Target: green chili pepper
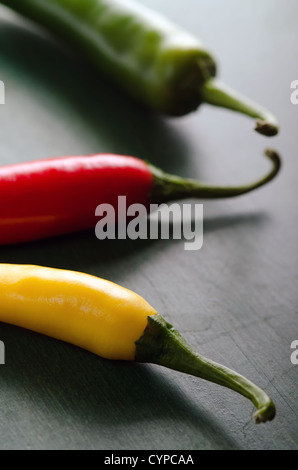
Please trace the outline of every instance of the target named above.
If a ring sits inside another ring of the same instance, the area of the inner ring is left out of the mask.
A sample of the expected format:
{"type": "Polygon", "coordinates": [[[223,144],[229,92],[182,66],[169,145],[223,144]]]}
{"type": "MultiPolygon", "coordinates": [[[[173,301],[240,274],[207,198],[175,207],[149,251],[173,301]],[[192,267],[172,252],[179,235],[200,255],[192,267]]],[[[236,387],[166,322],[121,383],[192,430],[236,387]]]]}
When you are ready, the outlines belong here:
{"type": "Polygon", "coordinates": [[[215,80],[216,72],[216,63],[207,49],[194,37],[171,23],[162,16],[139,4],[129,0],[1,0],[0,2],[45,27],[78,48],[108,75],[139,101],[162,113],[175,116],[184,115],[198,108],[204,102],[239,112],[257,119],[256,130],[263,135],[272,136],[278,134],[278,123],[275,117],[265,109],[234,92],[215,80]]]}

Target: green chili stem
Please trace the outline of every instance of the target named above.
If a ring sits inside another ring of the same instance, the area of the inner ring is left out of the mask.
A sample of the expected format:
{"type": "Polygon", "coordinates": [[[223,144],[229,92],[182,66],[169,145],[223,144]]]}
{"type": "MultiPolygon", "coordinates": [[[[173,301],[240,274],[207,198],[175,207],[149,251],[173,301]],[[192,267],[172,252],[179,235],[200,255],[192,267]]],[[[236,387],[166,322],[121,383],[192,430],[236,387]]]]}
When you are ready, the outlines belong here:
{"type": "Polygon", "coordinates": [[[273,150],[267,150],[266,155],[271,161],[273,166],[272,171],[263,178],[251,184],[233,187],[218,187],[199,182],[195,180],[182,178],[178,176],[170,175],[165,173],[161,170],[149,164],[149,166],[154,178],[154,183],[151,195],[151,201],[158,203],[168,202],[168,201],[181,199],[192,198],[212,199],[219,198],[229,198],[238,196],[252,191],[268,183],[276,177],[281,167],[281,161],[279,155],[273,150]]]}
{"type": "Polygon", "coordinates": [[[201,90],[203,101],[209,104],[233,110],[257,119],[257,124],[255,130],[261,134],[268,136],[276,136],[279,130],[279,124],[275,116],[264,108],[255,103],[219,82],[215,80],[208,80],[201,90]]]}
{"type": "Polygon", "coordinates": [[[148,317],[148,326],[143,335],[136,343],[136,361],[157,364],[178,371],[192,375],[229,388],[250,399],[257,409],[254,418],[257,424],[262,422],[271,421],[275,416],[276,411],[275,406],[271,399],[263,390],[241,375],[200,355],[192,349],[180,334],[168,323],[159,314],[148,317]]]}

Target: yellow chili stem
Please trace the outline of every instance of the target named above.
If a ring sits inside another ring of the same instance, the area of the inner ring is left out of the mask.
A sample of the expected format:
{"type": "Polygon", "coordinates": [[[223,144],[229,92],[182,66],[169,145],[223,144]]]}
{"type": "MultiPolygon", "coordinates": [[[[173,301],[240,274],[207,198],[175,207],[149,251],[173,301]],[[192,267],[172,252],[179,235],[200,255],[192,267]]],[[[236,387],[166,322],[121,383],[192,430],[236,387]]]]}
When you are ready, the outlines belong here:
{"type": "Polygon", "coordinates": [[[270,397],[261,389],[243,376],[232,370],[200,355],[192,349],[182,336],[167,322],[158,314],[148,318],[148,326],[143,336],[137,341],[136,360],[140,362],[146,362],[153,363],[207,380],[231,389],[251,400],[257,409],[254,415],[255,422],[258,424],[264,422],[273,420],[276,413],[275,406],[270,397]]]}

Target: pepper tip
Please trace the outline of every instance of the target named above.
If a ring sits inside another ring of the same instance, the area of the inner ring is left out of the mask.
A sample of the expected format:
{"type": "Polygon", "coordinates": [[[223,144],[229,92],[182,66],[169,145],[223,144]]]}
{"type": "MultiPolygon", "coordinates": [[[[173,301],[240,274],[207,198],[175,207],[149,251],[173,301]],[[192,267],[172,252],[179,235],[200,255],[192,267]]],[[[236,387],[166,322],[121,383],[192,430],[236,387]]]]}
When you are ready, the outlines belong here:
{"type": "Polygon", "coordinates": [[[280,156],[276,150],[268,148],[265,152],[266,157],[270,159],[272,162],[274,166],[276,174],[280,171],[282,165],[282,161],[280,156]]]}
{"type": "Polygon", "coordinates": [[[254,419],[256,424],[267,423],[265,422],[271,421],[275,418],[276,414],[276,409],[274,403],[271,401],[263,407],[258,410],[254,415],[254,419]]]}
{"type": "Polygon", "coordinates": [[[279,129],[277,125],[258,119],[256,122],[256,126],[255,130],[259,133],[265,136],[269,137],[273,137],[277,135],[279,131],[279,129]]]}

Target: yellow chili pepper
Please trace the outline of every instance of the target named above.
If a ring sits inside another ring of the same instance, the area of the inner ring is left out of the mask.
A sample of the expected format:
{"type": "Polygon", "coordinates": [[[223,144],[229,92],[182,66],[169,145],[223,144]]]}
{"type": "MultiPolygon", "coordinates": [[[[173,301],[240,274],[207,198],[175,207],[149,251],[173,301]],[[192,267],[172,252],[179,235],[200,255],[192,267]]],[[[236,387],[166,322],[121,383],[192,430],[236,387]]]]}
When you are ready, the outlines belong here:
{"type": "Polygon", "coordinates": [[[107,359],[124,360],[155,363],[175,370],[193,375],[230,388],[250,399],[258,409],[254,416],[257,423],[273,420],[275,414],[275,405],[265,392],[241,375],[198,354],[190,347],[178,332],[141,297],[135,293],[106,280],[82,273],[35,266],[0,264],[0,321],[26,328],[78,346],[107,359]]]}
{"type": "Polygon", "coordinates": [[[34,266],[0,265],[0,317],[2,321],[20,326],[79,346],[107,359],[113,359],[134,360],[136,347],[135,343],[142,335],[147,325],[147,317],[157,312],[144,300],[136,294],[111,282],[89,275],[80,273],[34,266]]]}

